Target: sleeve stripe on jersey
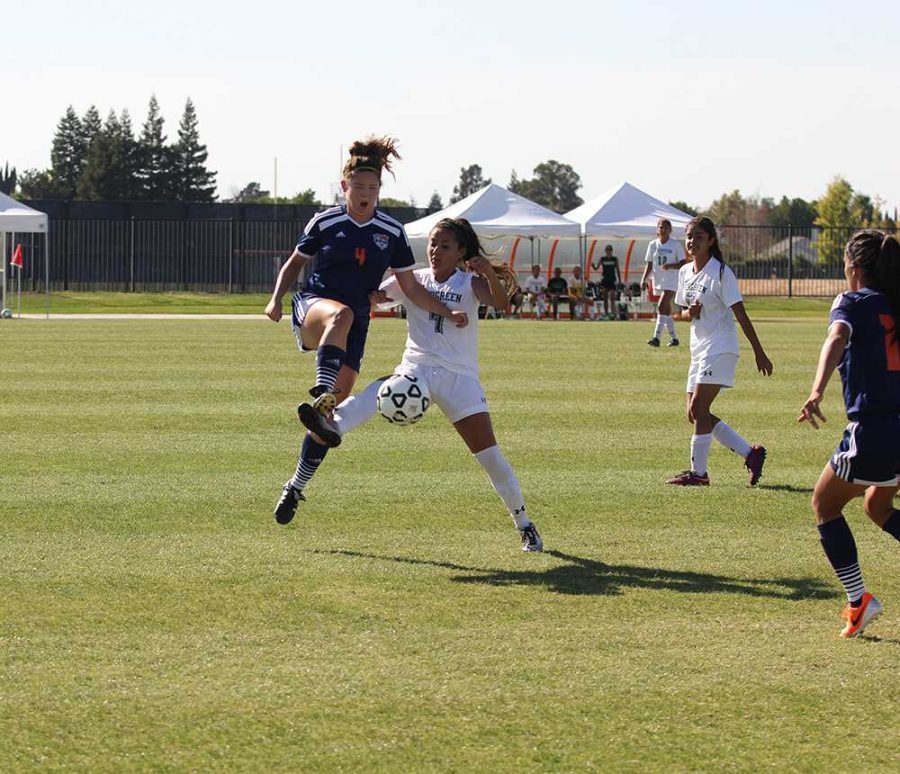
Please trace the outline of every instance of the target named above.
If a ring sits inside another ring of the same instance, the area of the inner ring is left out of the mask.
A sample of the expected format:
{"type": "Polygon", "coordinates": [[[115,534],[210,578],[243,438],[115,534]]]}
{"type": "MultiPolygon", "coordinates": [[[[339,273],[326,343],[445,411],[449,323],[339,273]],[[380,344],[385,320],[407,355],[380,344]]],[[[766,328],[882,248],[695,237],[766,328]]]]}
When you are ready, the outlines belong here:
{"type": "Polygon", "coordinates": [[[329,222],[329,223],[321,223],[326,217],[327,218],[334,218],[334,216],[342,214],[342,208],[339,206],[335,206],[315,214],[308,222],[304,230],[304,235],[308,235],[315,224],[320,223],[320,228],[328,226],[332,222],[336,222],[339,218],[329,222]]]}
{"type": "Polygon", "coordinates": [[[408,242],[405,232],[401,223],[387,215],[377,210],[374,217],[378,224],[378,225],[396,237],[403,237],[404,242],[408,242]]]}

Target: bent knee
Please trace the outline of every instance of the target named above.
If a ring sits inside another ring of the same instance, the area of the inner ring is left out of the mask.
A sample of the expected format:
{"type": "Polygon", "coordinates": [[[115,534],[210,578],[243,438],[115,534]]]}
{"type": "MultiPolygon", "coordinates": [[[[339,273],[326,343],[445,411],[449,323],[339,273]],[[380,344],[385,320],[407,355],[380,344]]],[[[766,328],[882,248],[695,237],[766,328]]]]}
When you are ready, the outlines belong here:
{"type": "Polygon", "coordinates": [[[337,328],[342,328],[349,329],[354,320],[354,313],[349,307],[341,305],[331,309],[329,315],[329,324],[337,328]]]}

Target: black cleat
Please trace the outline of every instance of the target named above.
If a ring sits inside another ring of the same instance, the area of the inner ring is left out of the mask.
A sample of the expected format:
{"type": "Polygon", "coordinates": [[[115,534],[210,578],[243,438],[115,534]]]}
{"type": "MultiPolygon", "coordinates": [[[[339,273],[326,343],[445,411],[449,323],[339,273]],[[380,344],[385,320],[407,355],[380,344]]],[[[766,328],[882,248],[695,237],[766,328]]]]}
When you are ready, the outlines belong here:
{"type": "Polygon", "coordinates": [[[680,343],[678,339],[674,337],[667,345],[667,347],[671,348],[672,347],[678,347],[680,343]]]}
{"type": "Polygon", "coordinates": [[[543,551],[543,541],[533,521],[528,526],[521,530],[519,530],[521,538],[522,548],[522,552],[539,552],[543,551]]]}
{"type": "Polygon", "coordinates": [[[646,343],[652,347],[659,347],[660,345],[660,341],[658,338],[654,337],[649,340],[646,343]]]}
{"type": "Polygon", "coordinates": [[[299,502],[306,499],[301,490],[295,489],[289,482],[284,485],[281,496],[275,508],[274,513],[276,522],[280,524],[287,524],[294,518],[299,502]]]}
{"type": "Polygon", "coordinates": [[[307,403],[301,403],[297,408],[299,420],[305,428],[321,439],[326,446],[334,448],[341,444],[341,435],[333,421],[318,411],[314,406],[307,403]]]}

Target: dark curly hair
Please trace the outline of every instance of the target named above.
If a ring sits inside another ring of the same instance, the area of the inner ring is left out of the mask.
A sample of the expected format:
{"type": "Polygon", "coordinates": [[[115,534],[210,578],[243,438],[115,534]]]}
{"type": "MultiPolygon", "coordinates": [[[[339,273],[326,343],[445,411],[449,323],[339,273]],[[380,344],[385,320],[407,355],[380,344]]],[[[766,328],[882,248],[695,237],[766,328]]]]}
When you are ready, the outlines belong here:
{"type": "Polygon", "coordinates": [[[377,172],[380,180],[382,170],[386,170],[393,175],[391,158],[400,159],[401,157],[397,150],[397,142],[396,138],[385,136],[380,137],[370,136],[362,140],[358,140],[351,145],[349,151],[350,156],[342,171],[344,179],[349,179],[354,172],[364,170],[377,172]]]}

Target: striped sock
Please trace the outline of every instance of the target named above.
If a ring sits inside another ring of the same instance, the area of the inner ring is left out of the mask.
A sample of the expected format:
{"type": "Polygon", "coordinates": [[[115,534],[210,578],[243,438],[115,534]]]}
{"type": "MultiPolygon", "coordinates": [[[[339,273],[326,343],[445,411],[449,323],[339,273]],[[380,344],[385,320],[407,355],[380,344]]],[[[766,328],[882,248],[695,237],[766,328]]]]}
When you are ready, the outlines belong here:
{"type": "Polygon", "coordinates": [[[344,363],[346,351],[333,345],[323,345],[318,348],[316,360],[316,387],[324,387],[329,393],[333,391],[339,373],[344,363]]]}
{"type": "Polygon", "coordinates": [[[313,477],[328,451],[328,447],[318,443],[310,435],[306,434],[301,449],[295,474],[289,483],[293,487],[299,490],[303,489],[313,477]]]}
{"type": "Polygon", "coordinates": [[[818,525],[822,547],[831,565],[845,589],[848,601],[852,605],[859,602],[866,591],[859,566],[857,549],[853,535],[844,517],[839,518],[818,525]]]}

